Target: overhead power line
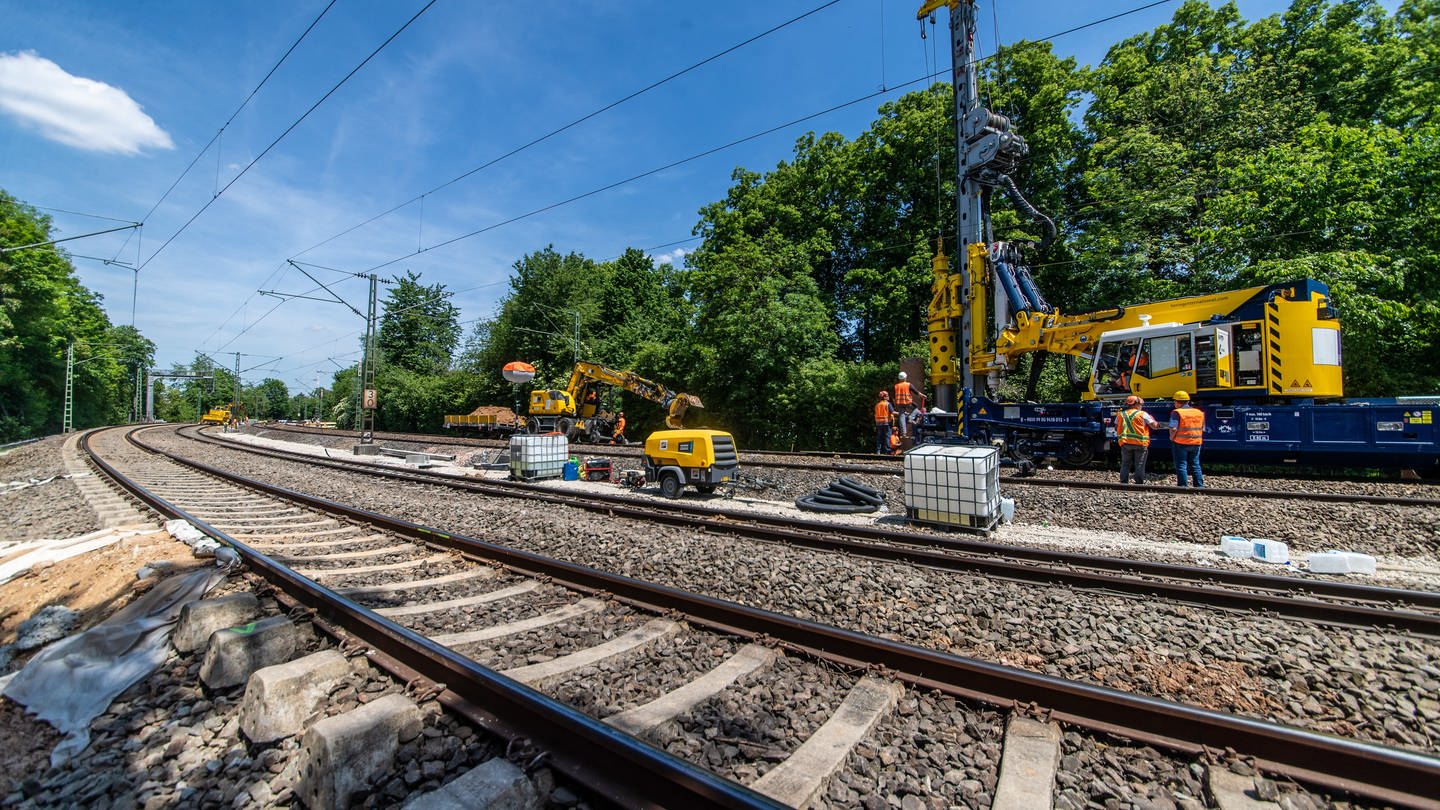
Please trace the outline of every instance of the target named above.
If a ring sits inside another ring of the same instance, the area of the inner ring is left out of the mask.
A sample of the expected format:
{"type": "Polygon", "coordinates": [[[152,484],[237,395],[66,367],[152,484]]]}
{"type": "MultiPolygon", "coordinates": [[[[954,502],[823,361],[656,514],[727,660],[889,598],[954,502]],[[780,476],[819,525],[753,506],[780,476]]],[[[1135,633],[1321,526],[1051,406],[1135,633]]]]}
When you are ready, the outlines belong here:
{"type": "Polygon", "coordinates": [[[193,215],[152,254],[139,265],[141,270],[151,262],[232,186],[326,101],[386,47],[438,1],[431,0],[367,56],[319,99],[246,165],[208,201],[193,215]]]}
{"type": "Polygon", "coordinates": [[[441,190],[564,132],[722,57],[753,43],[838,3],[841,0],[830,0],[821,5],[742,41],[601,107],[461,174],[456,177],[375,215],[364,221],[295,254],[293,258],[303,255],[357,230],[441,190]]]}
{"type": "MultiPolygon", "coordinates": [[[[334,5],[337,0],[332,0],[315,18],[306,29],[293,43],[228,118],[206,145],[200,150],[180,174],[141,219],[142,223],[148,220],[194,167],[202,156],[219,140],[225,131],[248,105],[270,79],[334,5]]],[[[123,251],[128,243],[128,238],[116,252],[116,258],[123,251]]]]}
{"type": "MultiPolygon", "coordinates": [[[[946,68],[895,86],[888,87],[735,140],[728,143],[574,196],[443,241],[376,265],[362,272],[369,273],[431,251],[604,192],[723,151],[773,133],[876,98],[907,89],[915,85],[947,75],[951,69],[946,68]]],[[[1083,24],[1031,42],[1048,41],[1177,0],[1160,0],[1083,24]]],[[[651,89],[722,55],[834,4],[830,2],[692,66],[646,88],[651,89]]],[[[425,196],[421,195],[296,254],[300,256],[425,196]]],[[[550,134],[555,134],[646,91],[642,90],[574,122],[550,134]]],[[[452,180],[426,194],[430,193],[504,159],[507,155],[495,159],[452,180]]],[[[236,335],[230,342],[258,324],[280,307],[279,303],[236,335]]],[[[548,135],[537,139],[522,149],[543,141],[548,135]]],[[[996,54],[985,56],[984,61],[994,59],[996,54]]],[[[674,245],[691,240],[678,240],[674,245]]]]}

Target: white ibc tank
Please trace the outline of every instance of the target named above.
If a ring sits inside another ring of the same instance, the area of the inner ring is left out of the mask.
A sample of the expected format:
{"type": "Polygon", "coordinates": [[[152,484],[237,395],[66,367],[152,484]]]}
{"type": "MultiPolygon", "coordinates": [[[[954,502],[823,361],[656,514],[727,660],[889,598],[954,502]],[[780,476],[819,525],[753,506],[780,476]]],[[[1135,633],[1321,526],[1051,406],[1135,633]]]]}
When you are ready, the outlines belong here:
{"type": "Polygon", "coordinates": [[[563,476],[564,465],[568,458],[568,441],[566,436],[561,434],[527,435],[513,435],[510,440],[510,471],[513,478],[530,479],[554,478],[563,476]]]}
{"type": "Polygon", "coordinates": [[[995,525],[1000,510],[998,450],[993,447],[954,446],[926,444],[909,451],[904,458],[904,491],[908,518],[916,521],[958,527],[990,529],[995,525]]]}

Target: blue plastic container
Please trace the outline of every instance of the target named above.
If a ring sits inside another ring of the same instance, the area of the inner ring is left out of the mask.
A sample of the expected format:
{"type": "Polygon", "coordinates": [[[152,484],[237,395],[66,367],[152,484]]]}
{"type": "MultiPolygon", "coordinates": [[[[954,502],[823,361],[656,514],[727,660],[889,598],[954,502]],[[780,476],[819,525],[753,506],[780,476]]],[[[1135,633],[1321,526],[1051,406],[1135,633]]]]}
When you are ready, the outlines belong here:
{"type": "Polygon", "coordinates": [[[579,467],[577,462],[571,461],[567,461],[563,468],[563,480],[572,481],[579,479],[579,467]]]}

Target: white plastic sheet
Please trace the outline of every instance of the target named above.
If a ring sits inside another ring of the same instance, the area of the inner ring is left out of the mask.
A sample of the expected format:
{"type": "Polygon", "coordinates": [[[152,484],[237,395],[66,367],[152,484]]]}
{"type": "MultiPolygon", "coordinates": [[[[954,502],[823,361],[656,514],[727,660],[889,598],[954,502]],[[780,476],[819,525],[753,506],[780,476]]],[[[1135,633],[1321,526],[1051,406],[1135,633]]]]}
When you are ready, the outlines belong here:
{"type": "Polygon", "coordinates": [[[66,736],[51,753],[52,768],[62,764],[89,746],[89,726],[119,694],[154,671],[167,658],[170,633],[183,605],[201,597],[223,578],[228,569],[208,568],[164,579],[144,595],[99,624],[82,633],[58,641],[36,655],[3,688],[3,694],[30,710],[66,736]]]}

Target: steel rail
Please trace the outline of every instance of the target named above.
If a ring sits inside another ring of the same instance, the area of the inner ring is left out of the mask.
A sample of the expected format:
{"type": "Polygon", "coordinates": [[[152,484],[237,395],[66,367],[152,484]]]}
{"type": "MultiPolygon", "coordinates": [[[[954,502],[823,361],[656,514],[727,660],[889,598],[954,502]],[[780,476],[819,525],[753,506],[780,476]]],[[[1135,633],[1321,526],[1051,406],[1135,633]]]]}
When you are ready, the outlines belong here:
{"type": "Polygon", "coordinates": [[[807,654],[856,668],[884,667],[906,682],[1002,707],[1035,703],[1063,722],[1191,754],[1208,749],[1230,749],[1255,758],[1260,768],[1333,791],[1349,793],[1408,807],[1440,810],[1434,787],[1440,783],[1440,758],[1395,748],[1129,693],[927,649],[631,578],[382,515],[240,476],[163,451],[151,450],[184,465],[260,491],[382,527],[427,543],[534,575],[544,575],[578,589],[595,592],[654,610],[672,610],[685,614],[691,622],[744,636],[777,640],[807,654]]]}
{"type": "MultiPolygon", "coordinates": [[[[1011,485],[1115,491],[1124,493],[1181,494],[1188,496],[1222,498],[1255,498],[1271,500],[1303,500],[1330,503],[1346,503],[1434,508],[1440,507],[1440,499],[1400,496],[1353,493],[1307,492],[1288,490],[1268,490],[1213,487],[1193,488],[1161,484],[1139,486],[1120,484],[1113,481],[1090,481],[1071,479],[1052,479],[1033,476],[1009,476],[1000,477],[1000,482],[1011,485]]],[[[807,470],[826,469],[838,472],[854,472],[878,475],[903,476],[903,470],[893,465],[832,465],[822,468],[801,462],[759,461],[758,466],[807,470]]]]}
{"type": "MultiPolygon", "coordinates": [[[[252,570],[292,598],[323,616],[326,622],[358,638],[411,672],[442,685],[472,709],[481,725],[514,738],[527,737],[548,751],[555,767],[624,807],[767,808],[777,810],[785,806],[740,784],[718,776],[615,729],[536,690],[493,671],[310,580],[145,488],[109,464],[91,449],[87,433],[81,445],[103,472],[159,513],[187,521],[206,534],[235,548],[252,570]]],[[[438,533],[408,523],[260,484],[157,451],[134,439],[141,427],[128,429],[126,439],[141,448],[231,482],[330,512],[380,525],[422,541],[438,533]]]]}
{"type": "Polygon", "coordinates": [[[1140,596],[1153,596],[1231,610],[1271,611],[1284,616],[1346,626],[1383,627],[1440,637],[1440,615],[1234,590],[1241,587],[1290,594],[1318,595],[1369,602],[1398,603],[1440,609],[1440,593],[1390,588],[1325,580],[1298,580],[1288,577],[1030,548],[862,526],[848,526],[673,503],[640,505],[632,498],[594,493],[560,493],[517,482],[476,481],[436,472],[387,469],[351,459],[328,459],[220,441],[202,434],[197,439],[246,452],[383,477],[437,485],[483,494],[522,498],[602,512],[617,517],[663,522],[697,530],[716,530],[830,552],[956,571],[971,571],[1021,581],[1095,589],[1140,596]],[[1202,582],[1220,582],[1228,588],[1160,581],[1146,576],[1202,582]],[[1090,573],[1052,566],[1074,566],[1113,573],[1090,573]],[[836,536],[837,531],[868,542],[836,536]],[[938,548],[950,553],[932,552],[925,548],[938,548]]]}

